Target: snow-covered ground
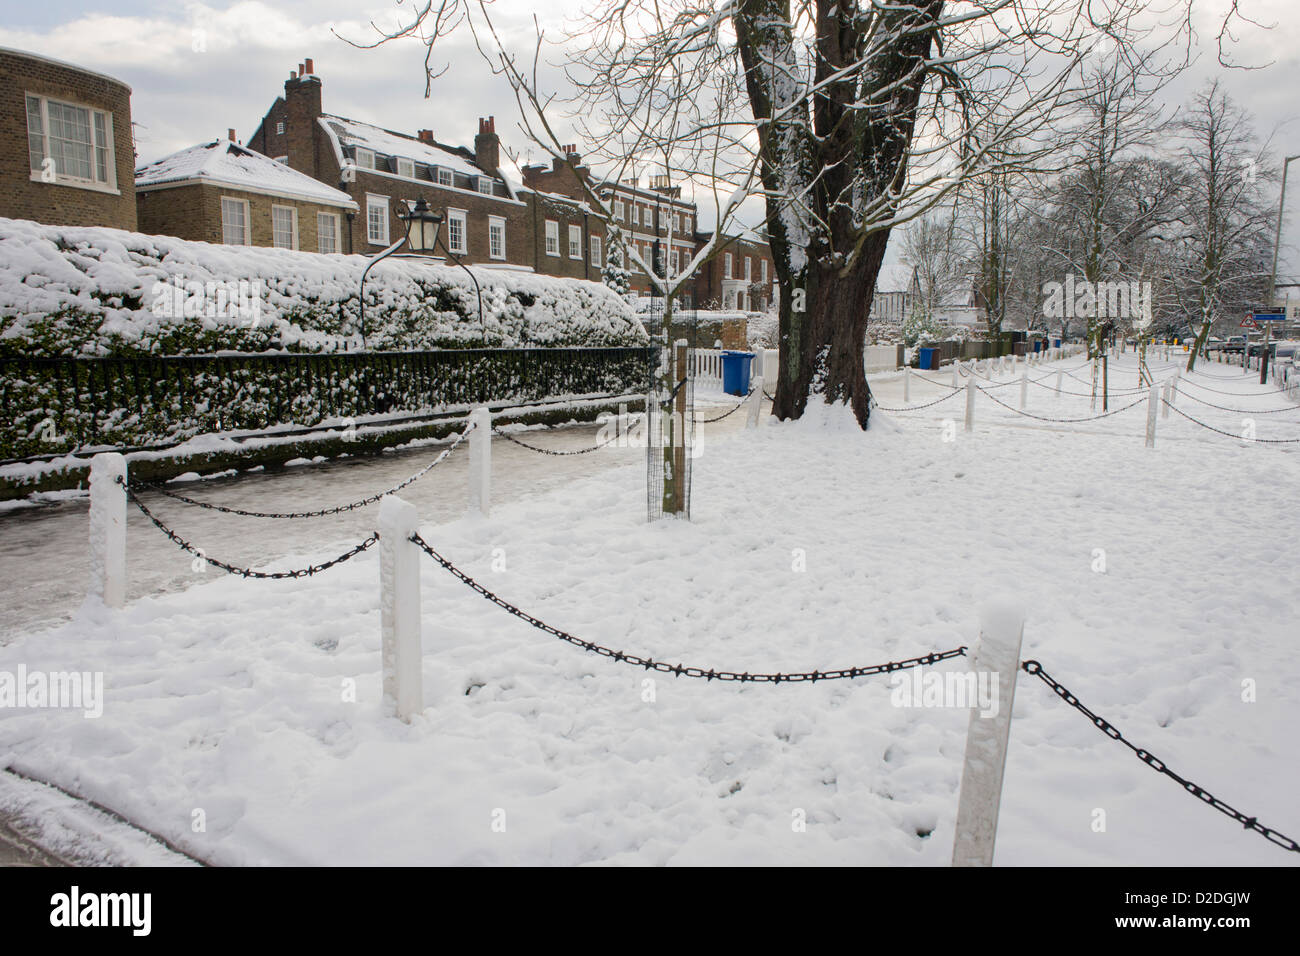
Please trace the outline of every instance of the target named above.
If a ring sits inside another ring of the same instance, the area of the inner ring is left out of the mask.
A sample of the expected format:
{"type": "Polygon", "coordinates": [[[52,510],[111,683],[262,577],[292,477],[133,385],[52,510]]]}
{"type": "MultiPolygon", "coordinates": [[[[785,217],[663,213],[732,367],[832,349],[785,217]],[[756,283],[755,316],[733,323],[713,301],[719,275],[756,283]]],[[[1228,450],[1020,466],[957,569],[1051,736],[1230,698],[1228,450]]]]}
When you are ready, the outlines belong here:
{"type": "MultiPolygon", "coordinates": [[[[678,680],[582,652],[508,615],[423,559],[425,711],[409,725],[381,716],[378,554],[373,550],[318,577],[284,582],[218,578],[180,593],[136,599],[121,613],[92,612],[0,647],[0,669],[103,670],[108,694],[102,718],[51,710],[0,710],[0,761],[106,804],[198,857],[218,863],[948,864],[968,712],[892,706],[890,677],[776,686],[678,680]]],[[[495,507],[490,518],[465,517],[423,527],[424,538],[473,577],[541,619],[590,640],[663,660],[739,671],[808,670],[883,663],[973,642],[980,604],[999,595],[1021,602],[1027,619],[1022,657],[1033,659],[1136,742],[1215,795],[1292,837],[1300,836],[1295,796],[1300,758],[1294,524],[1287,497],[1300,475],[1300,445],[1243,444],[1173,415],[1160,421],[1157,448],[1144,448],[1142,405],[1095,423],[1055,424],[1023,418],[979,395],[975,432],[962,432],[960,396],[921,411],[877,415],[866,435],[838,414],[705,436],[693,473],[693,521],[645,523],[645,462],[622,464],[495,507]]],[[[1004,864],[1296,864],[1298,859],[1185,794],[1023,672],[1017,689],[996,856],[1004,864]]],[[[1280,408],[1287,400],[1209,367],[1205,398],[1235,408],[1280,408]]],[[[1029,410],[1050,417],[1087,416],[1089,399],[1030,386],[1029,410]]],[[[1258,437],[1300,437],[1300,412],[1258,415],[1258,437]]],[[[1178,407],[1235,434],[1243,417],[1178,398],[1178,407]]],[[[901,376],[877,380],[881,404],[902,405],[901,376]]],[[[229,517],[251,535],[275,533],[275,523],[229,517]]],[[[913,405],[947,391],[912,378],[913,405]]],[[[1113,387],[1137,384],[1123,358],[1112,367],[1113,387]]],[[[1014,406],[1018,384],[991,392],[1014,406]]]]}

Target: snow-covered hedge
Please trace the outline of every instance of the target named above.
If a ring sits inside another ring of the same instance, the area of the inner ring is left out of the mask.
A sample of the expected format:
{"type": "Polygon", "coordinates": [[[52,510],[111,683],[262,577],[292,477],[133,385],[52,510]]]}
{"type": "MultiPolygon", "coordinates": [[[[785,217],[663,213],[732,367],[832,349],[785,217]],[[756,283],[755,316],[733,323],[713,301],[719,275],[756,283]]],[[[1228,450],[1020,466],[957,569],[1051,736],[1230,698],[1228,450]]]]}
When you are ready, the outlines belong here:
{"type": "MultiPolygon", "coordinates": [[[[44,355],[189,354],[222,351],[337,351],[357,342],[360,331],[358,288],[368,258],[253,247],[227,246],[100,228],[61,227],[0,218],[0,354],[44,355]]],[[[390,258],[374,266],[366,281],[366,344],[372,351],[481,347],[639,346],[647,342],[646,332],[626,302],[602,283],[483,268],[474,269],[482,289],[484,321],[481,325],[473,280],[464,270],[417,258],[390,258]]]]}

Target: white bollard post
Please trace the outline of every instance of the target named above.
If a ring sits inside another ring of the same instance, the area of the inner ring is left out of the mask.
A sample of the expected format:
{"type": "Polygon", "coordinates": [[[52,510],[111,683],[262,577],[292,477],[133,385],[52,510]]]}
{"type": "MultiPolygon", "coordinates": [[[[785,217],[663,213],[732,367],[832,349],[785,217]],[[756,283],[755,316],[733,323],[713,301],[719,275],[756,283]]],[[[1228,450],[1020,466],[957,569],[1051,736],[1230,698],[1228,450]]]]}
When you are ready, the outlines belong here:
{"type": "Polygon", "coordinates": [[[418,529],[418,514],[415,506],[393,495],[381,498],[378,522],[381,588],[381,646],[384,714],[408,721],[423,709],[422,680],[422,650],[419,547],[409,539],[418,529]]]}
{"type": "Polygon", "coordinates": [[[1028,381],[1028,372],[1027,370],[1021,375],[1020,398],[1020,407],[1022,411],[1027,407],[1028,381]]]}
{"type": "Polygon", "coordinates": [[[1173,383],[1172,379],[1167,381],[1163,387],[1163,396],[1165,401],[1162,404],[1160,417],[1166,419],[1169,417],[1169,403],[1172,393],[1173,383]]]}
{"type": "Polygon", "coordinates": [[[1058,399],[1061,394],[1063,375],[1063,370],[1058,370],[1056,381],[1055,392],[1058,399]]]}
{"type": "Polygon", "coordinates": [[[490,408],[480,407],[473,410],[470,416],[470,421],[474,426],[469,438],[469,508],[487,516],[490,511],[491,454],[492,418],[490,408]]]}
{"type": "Polygon", "coordinates": [[[952,384],[953,388],[957,388],[959,386],[958,377],[958,371],[960,363],[958,360],[954,360],[952,364],[952,384]]]}
{"type": "Polygon", "coordinates": [[[1173,378],[1170,384],[1170,389],[1169,400],[1171,404],[1176,404],[1176,398],[1180,381],[1180,369],[1175,369],[1173,378]]]}
{"type": "Polygon", "coordinates": [[[981,675],[988,674],[990,692],[993,678],[997,683],[997,697],[977,702],[971,709],[957,813],[952,860],[952,866],[992,866],[1001,795],[1024,625],[1023,613],[1010,602],[993,602],[981,608],[979,638],[973,651],[971,665],[976,687],[984,686],[981,675]]]}
{"type": "Polygon", "coordinates": [[[90,569],[89,595],[100,600],[108,608],[122,608],[125,602],[126,582],[126,522],[127,498],[125,485],[117,482],[119,476],[124,483],[128,477],[126,459],[120,453],[101,453],[92,458],[89,483],[90,497],[89,523],[90,569]]]}
{"type": "Polygon", "coordinates": [[[1155,448],[1157,413],[1157,405],[1159,401],[1159,387],[1153,384],[1149,391],[1146,437],[1146,447],[1155,448]]]}
{"type": "Polygon", "coordinates": [[[758,428],[764,391],[764,383],[762,375],[752,379],[753,390],[748,401],[747,419],[746,428],[758,428]]]}
{"type": "Polygon", "coordinates": [[[904,369],[904,397],[903,395],[904,404],[910,403],[910,366],[905,366],[904,369]]]}
{"type": "Polygon", "coordinates": [[[973,432],[973,427],[975,402],[976,388],[975,379],[972,375],[967,382],[967,390],[965,420],[965,432],[973,432]]]}

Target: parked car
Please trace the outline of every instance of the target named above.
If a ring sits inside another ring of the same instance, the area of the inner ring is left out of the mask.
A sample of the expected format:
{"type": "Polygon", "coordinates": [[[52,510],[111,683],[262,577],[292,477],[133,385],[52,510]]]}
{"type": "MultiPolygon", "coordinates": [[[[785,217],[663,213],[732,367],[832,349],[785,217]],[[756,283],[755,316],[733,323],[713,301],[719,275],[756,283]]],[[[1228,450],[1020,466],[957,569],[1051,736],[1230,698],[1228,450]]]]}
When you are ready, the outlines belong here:
{"type": "Polygon", "coordinates": [[[1270,360],[1276,382],[1283,387],[1289,385],[1295,375],[1296,359],[1300,357],[1300,342],[1293,340],[1284,340],[1274,344],[1272,348],[1272,356],[1270,360]]]}
{"type": "Polygon", "coordinates": [[[1246,340],[1244,336],[1230,336],[1220,347],[1223,352],[1230,352],[1241,353],[1245,345],[1246,340]]]}

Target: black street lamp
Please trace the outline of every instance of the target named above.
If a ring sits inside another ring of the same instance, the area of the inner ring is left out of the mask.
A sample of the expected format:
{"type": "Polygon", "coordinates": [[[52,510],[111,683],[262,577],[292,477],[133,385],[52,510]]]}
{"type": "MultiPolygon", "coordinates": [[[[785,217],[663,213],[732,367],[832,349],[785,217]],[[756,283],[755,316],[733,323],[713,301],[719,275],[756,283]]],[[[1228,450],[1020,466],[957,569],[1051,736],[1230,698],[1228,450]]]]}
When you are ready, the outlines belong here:
{"type": "MultiPolygon", "coordinates": [[[[364,294],[365,282],[369,272],[376,264],[396,252],[404,245],[409,245],[413,252],[426,255],[434,253],[444,216],[430,209],[425,199],[421,198],[411,204],[408,200],[406,213],[397,213],[399,219],[405,223],[405,233],[395,242],[371,259],[363,271],[360,282],[359,305],[360,328],[363,348],[366,342],[366,327],[364,294]]],[[[480,323],[484,330],[484,337],[486,342],[486,328],[483,317],[481,292],[476,276],[448,250],[448,254],[469,273],[474,283],[478,297],[480,323]]]]}
{"type": "MultiPolygon", "coordinates": [[[[444,220],[443,214],[432,211],[425,200],[421,198],[416,201],[407,215],[398,217],[416,225],[407,225],[412,249],[415,253],[434,254],[440,238],[440,228],[444,220]]],[[[475,275],[447,245],[445,241],[441,243],[446,255],[469,275],[475,287],[478,305],[478,311],[485,347],[487,343],[486,326],[484,318],[481,288],[475,275]]]]}

